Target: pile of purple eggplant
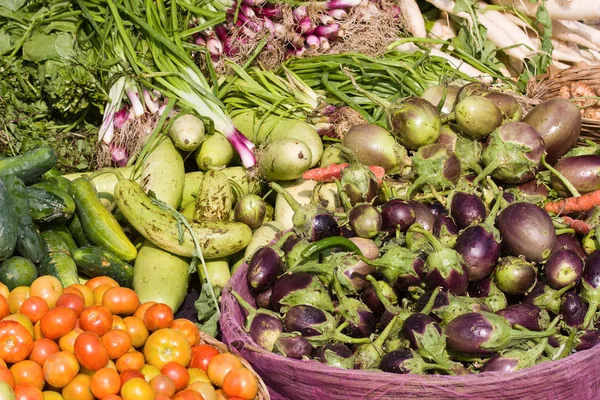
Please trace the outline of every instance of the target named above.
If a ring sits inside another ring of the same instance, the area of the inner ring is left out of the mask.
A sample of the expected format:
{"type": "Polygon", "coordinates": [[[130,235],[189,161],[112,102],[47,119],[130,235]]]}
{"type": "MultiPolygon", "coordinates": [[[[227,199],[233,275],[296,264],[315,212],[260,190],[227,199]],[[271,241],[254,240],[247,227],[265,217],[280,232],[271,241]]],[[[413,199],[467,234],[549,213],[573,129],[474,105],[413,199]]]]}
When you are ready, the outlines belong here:
{"type": "MultiPolygon", "coordinates": [[[[553,100],[537,105],[523,118],[522,109],[512,96],[474,84],[451,93],[446,87],[439,99],[436,123],[425,125],[436,132],[427,139],[413,137],[427,130],[410,123],[419,117],[418,109],[397,105],[388,121],[399,145],[412,151],[410,171],[388,175],[380,182],[366,165],[379,165],[366,151],[349,156],[350,164],[335,182],[339,207],[333,209],[316,201],[302,207],[275,182],[270,187],[284,196],[294,210],[293,229],[269,245],[258,248],[248,260],[247,281],[258,307],[254,307],[232,291],[247,313],[245,330],[261,348],[295,359],[311,359],[339,368],[374,369],[395,373],[430,373],[455,375],[494,371],[510,372],[569,356],[599,344],[600,262],[600,207],[566,217],[548,213],[543,205],[566,196],[591,192],[600,188],[600,158],[597,145],[575,146],[580,134],[581,116],[569,101],[553,100]],[[439,111],[450,95],[453,108],[444,115],[439,111]],[[589,226],[586,231],[573,229],[574,220],[589,226]],[[402,119],[408,108],[412,119],[402,119]]],[[[348,149],[338,144],[331,147],[347,157],[348,149]]]]}

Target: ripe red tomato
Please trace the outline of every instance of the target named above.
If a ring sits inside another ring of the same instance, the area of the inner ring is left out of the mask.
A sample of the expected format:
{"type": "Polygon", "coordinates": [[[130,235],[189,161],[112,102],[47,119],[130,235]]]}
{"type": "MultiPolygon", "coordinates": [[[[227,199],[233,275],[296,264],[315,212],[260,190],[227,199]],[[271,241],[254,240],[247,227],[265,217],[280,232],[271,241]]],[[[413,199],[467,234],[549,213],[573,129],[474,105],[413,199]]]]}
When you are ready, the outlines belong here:
{"type": "Polygon", "coordinates": [[[36,296],[32,296],[27,299],[21,304],[20,313],[26,316],[30,319],[33,324],[37,323],[41,318],[49,309],[49,307],[46,301],[40,297],[36,296]]]}
{"type": "Polygon", "coordinates": [[[60,306],[49,310],[40,320],[40,328],[43,336],[50,339],[55,340],[66,334],[75,328],[77,319],[75,312],[68,308],[60,306]]]}
{"type": "Polygon", "coordinates": [[[188,389],[186,389],[176,393],[175,396],[171,399],[176,400],[204,400],[204,398],[201,394],[196,391],[188,389]]]}
{"type": "Polygon", "coordinates": [[[108,308],[113,314],[120,315],[131,315],[135,312],[139,305],[139,299],[136,293],[132,289],[121,287],[115,287],[107,290],[104,294],[102,300],[102,305],[108,308]]]}
{"type": "Polygon", "coordinates": [[[79,318],[80,327],[85,331],[91,331],[95,333],[99,336],[102,336],[110,330],[111,330],[113,320],[111,312],[106,307],[98,306],[92,306],[84,309],[79,318]]]}
{"type": "Polygon", "coordinates": [[[63,306],[73,310],[78,318],[85,307],[85,302],[83,298],[74,293],[64,293],[57,299],[56,306],[63,306]]]}
{"type": "Polygon", "coordinates": [[[15,321],[5,320],[0,322],[0,358],[7,363],[15,363],[23,360],[27,358],[33,349],[33,338],[30,332],[21,324],[15,321]]]}
{"type": "Polygon", "coordinates": [[[109,368],[102,368],[93,374],[90,387],[93,395],[99,399],[103,399],[109,395],[116,395],[119,393],[121,385],[120,377],[118,372],[109,368]]]}
{"type": "Polygon", "coordinates": [[[43,365],[44,378],[47,384],[56,388],[61,388],[69,384],[78,373],[80,368],[79,364],[74,354],[65,351],[61,351],[50,356],[43,365]]]}
{"type": "Polygon", "coordinates": [[[0,368],[0,382],[4,382],[7,383],[10,387],[14,389],[15,385],[15,379],[13,375],[8,368],[4,367],[0,368]]]}
{"type": "Polygon", "coordinates": [[[100,338],[93,332],[85,331],[76,337],[74,345],[74,353],[81,366],[91,370],[96,371],[106,366],[109,360],[109,356],[107,351],[102,344],[100,338]]]}
{"type": "Polygon", "coordinates": [[[177,392],[187,387],[189,380],[189,374],[186,367],[176,362],[171,361],[167,363],[161,368],[160,373],[172,379],[175,384],[177,392]]]}
{"type": "Polygon", "coordinates": [[[256,377],[249,369],[243,367],[229,371],[224,378],[222,388],[225,394],[230,397],[238,397],[245,400],[251,400],[255,398],[258,392],[258,381],[256,377]]]}
{"type": "Polygon", "coordinates": [[[244,367],[238,357],[230,353],[223,353],[213,357],[209,365],[207,370],[207,374],[209,378],[213,384],[219,387],[223,387],[223,382],[226,376],[231,370],[244,367]]]}
{"type": "Polygon", "coordinates": [[[159,329],[169,328],[172,327],[174,320],[174,315],[172,309],[167,305],[163,303],[157,303],[148,308],[144,314],[144,323],[149,331],[155,331],[159,329]]]}
{"type": "Polygon", "coordinates": [[[60,349],[57,343],[49,339],[45,338],[42,338],[35,341],[33,345],[33,348],[29,356],[29,359],[37,363],[38,365],[43,366],[44,362],[52,355],[60,351],[60,349]]]}
{"type": "Polygon", "coordinates": [[[129,380],[133,378],[140,378],[145,379],[143,374],[138,370],[130,369],[121,372],[119,376],[120,378],[120,387],[121,387],[129,380]]]}
{"type": "Polygon", "coordinates": [[[219,354],[221,354],[218,349],[213,346],[205,344],[201,344],[192,347],[192,357],[189,366],[191,368],[199,368],[206,372],[209,364],[213,357],[219,354]]]}
{"type": "Polygon", "coordinates": [[[183,318],[175,319],[171,328],[179,331],[183,333],[187,338],[191,346],[198,345],[200,338],[200,332],[197,326],[191,321],[187,319],[183,318]]]}
{"type": "Polygon", "coordinates": [[[24,360],[19,362],[12,365],[10,371],[13,375],[15,379],[15,384],[19,384],[28,383],[32,384],[41,390],[44,388],[45,383],[43,375],[42,367],[33,361],[29,360],[24,360]]]}
{"type": "Polygon", "coordinates": [[[16,400],[43,400],[44,398],[42,391],[34,385],[30,383],[22,383],[20,384],[16,384],[14,390],[16,400]]]}
{"type": "Polygon", "coordinates": [[[108,332],[101,338],[101,342],[108,352],[109,358],[113,360],[117,359],[129,351],[132,346],[132,340],[131,336],[127,331],[118,329],[120,330],[112,330],[108,332]]]}
{"type": "Polygon", "coordinates": [[[137,351],[132,351],[126,353],[122,356],[118,358],[115,362],[117,370],[120,372],[130,369],[141,370],[145,364],[144,356],[141,352],[137,351]]]}
{"type": "Polygon", "coordinates": [[[154,390],[156,394],[161,394],[169,398],[171,398],[175,393],[177,389],[175,383],[172,379],[165,375],[160,374],[162,375],[158,375],[151,379],[150,384],[154,390]]]}

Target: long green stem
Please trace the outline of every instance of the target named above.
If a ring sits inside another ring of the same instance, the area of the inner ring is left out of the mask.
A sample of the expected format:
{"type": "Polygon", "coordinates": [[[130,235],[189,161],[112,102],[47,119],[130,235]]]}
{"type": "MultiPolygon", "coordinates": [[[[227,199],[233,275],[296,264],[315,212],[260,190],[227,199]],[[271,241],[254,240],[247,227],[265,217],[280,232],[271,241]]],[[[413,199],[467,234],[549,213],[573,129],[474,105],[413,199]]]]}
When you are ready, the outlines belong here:
{"type": "Polygon", "coordinates": [[[542,165],[547,169],[560,180],[563,185],[567,188],[573,197],[578,197],[581,195],[571,182],[562,174],[557,170],[547,163],[546,158],[545,152],[542,156],[541,161],[542,165]]]}

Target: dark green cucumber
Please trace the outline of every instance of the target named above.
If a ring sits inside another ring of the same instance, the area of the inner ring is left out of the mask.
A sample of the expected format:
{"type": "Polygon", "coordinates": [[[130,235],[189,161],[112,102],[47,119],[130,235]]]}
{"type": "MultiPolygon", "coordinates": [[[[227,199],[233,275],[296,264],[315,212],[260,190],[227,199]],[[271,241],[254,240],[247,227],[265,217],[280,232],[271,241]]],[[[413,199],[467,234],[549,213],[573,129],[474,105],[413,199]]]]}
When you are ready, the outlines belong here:
{"type": "Polygon", "coordinates": [[[137,254],[137,250],[125,233],[120,225],[111,212],[110,212],[103,206],[93,185],[87,178],[77,178],[70,183],[70,193],[73,197],[76,205],[76,210],[82,225],[85,235],[92,244],[106,249],[112,252],[120,258],[126,261],[130,261],[135,259],[137,254]]]}
{"type": "Polygon", "coordinates": [[[19,155],[0,160],[0,176],[11,175],[17,176],[26,184],[30,184],[40,179],[43,174],[53,168],[56,164],[58,160],[57,154],[53,148],[49,146],[42,146],[19,155]]]}
{"type": "Polygon", "coordinates": [[[13,210],[18,222],[16,250],[24,257],[35,263],[40,263],[44,254],[44,248],[40,233],[32,218],[26,187],[21,179],[14,175],[6,175],[1,177],[8,191],[13,203],[13,210]]]}
{"type": "Polygon", "coordinates": [[[89,246],[90,244],[86,236],[85,236],[81,222],[77,214],[75,214],[69,223],[68,228],[72,236],[79,247],[89,246]]]}
{"type": "Polygon", "coordinates": [[[72,197],[68,191],[68,186],[66,186],[66,190],[64,190],[57,184],[48,180],[43,182],[39,182],[31,186],[43,189],[60,197],[65,204],[65,213],[69,215],[69,219],[75,212],[75,203],[72,197]]]}
{"type": "Polygon", "coordinates": [[[48,224],[43,226],[43,231],[47,231],[50,230],[60,234],[63,238],[67,247],[72,255],[79,247],[74,239],[71,234],[68,228],[62,224],[54,223],[52,224],[48,224]]]}
{"type": "Polygon", "coordinates": [[[69,192],[70,180],[62,176],[52,176],[48,178],[47,177],[47,182],[49,182],[55,185],[60,189],[67,193],[69,192]]]}
{"type": "Polygon", "coordinates": [[[73,257],[81,274],[91,277],[102,276],[107,276],[114,279],[122,286],[132,288],[133,272],[133,267],[120,259],[113,253],[97,246],[87,246],[79,249],[73,253],[73,257]]]}
{"type": "Polygon", "coordinates": [[[18,222],[17,217],[14,211],[14,207],[12,199],[6,186],[2,180],[0,180],[0,260],[4,260],[11,257],[16,247],[18,228],[18,222]]]}
{"type": "Polygon", "coordinates": [[[23,257],[15,256],[4,261],[0,266],[0,281],[8,287],[10,291],[19,286],[30,286],[38,276],[38,271],[35,265],[29,260],[23,257]]]}
{"type": "Polygon", "coordinates": [[[46,223],[54,221],[61,222],[66,221],[73,216],[73,210],[65,202],[61,197],[45,189],[34,186],[31,186],[26,188],[29,204],[30,214],[35,222],[40,223],[46,223]]]}
{"type": "Polygon", "coordinates": [[[60,280],[64,287],[80,282],[79,281],[76,264],[72,256],[69,246],[61,233],[52,230],[48,230],[41,233],[45,250],[44,256],[38,267],[39,275],[50,275],[55,277],[60,280]]]}

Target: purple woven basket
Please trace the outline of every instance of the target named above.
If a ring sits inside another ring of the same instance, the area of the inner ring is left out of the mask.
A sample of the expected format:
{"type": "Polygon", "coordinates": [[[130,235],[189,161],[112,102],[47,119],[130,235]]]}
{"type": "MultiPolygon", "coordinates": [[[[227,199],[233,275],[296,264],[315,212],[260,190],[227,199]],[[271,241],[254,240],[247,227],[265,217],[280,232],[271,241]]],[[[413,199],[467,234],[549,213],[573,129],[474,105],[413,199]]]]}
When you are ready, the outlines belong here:
{"type": "MultiPolygon", "coordinates": [[[[225,289],[222,299],[222,312],[220,323],[224,341],[230,348],[248,360],[267,385],[272,399],[306,400],[311,399],[325,400],[370,399],[451,399],[472,400],[476,399],[535,400],[585,400],[600,399],[600,346],[586,351],[579,352],[561,360],[543,363],[527,369],[511,373],[490,372],[464,376],[418,375],[401,375],[376,371],[346,370],[327,366],[314,361],[301,361],[287,358],[261,349],[243,329],[245,313],[231,293],[225,289]]],[[[240,267],[229,281],[229,285],[251,303],[256,305],[250,294],[246,278],[247,264],[240,267]]]]}

